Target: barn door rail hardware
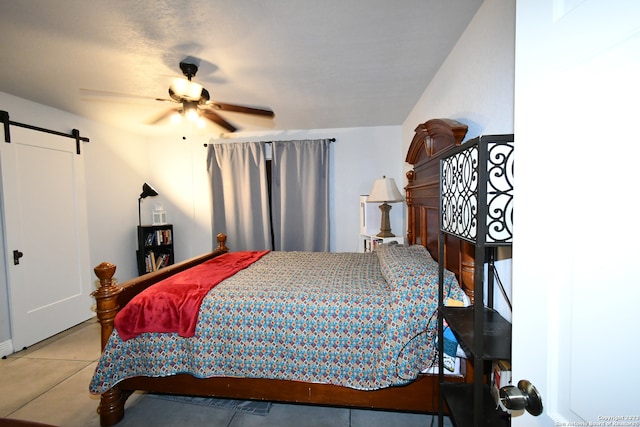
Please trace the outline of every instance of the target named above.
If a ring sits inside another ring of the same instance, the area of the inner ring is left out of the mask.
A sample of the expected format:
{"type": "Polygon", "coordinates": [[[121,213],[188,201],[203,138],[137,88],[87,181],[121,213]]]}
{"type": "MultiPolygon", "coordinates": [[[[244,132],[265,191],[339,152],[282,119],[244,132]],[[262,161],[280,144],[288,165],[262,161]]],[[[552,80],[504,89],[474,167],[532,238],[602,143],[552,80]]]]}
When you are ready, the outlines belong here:
{"type": "Polygon", "coordinates": [[[11,125],[60,136],[76,139],[76,152],[79,156],[81,154],[80,147],[80,142],[90,142],[89,138],[80,136],[80,131],[74,128],[70,134],[39,127],[22,123],[11,121],[8,112],[0,109],[0,120],[4,125],[4,138],[6,143],[11,143],[11,137],[9,127],[11,125]]]}

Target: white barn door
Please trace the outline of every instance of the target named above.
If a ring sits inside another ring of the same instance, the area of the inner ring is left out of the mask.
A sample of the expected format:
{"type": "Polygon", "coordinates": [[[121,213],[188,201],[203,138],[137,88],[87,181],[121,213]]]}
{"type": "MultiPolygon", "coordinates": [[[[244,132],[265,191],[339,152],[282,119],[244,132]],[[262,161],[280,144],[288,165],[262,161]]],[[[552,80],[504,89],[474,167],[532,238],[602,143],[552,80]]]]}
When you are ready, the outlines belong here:
{"type": "Polygon", "coordinates": [[[518,0],[516,10],[516,71],[514,132],[517,138],[512,290],[513,294],[513,379],[528,379],[542,395],[544,411],[538,418],[527,414],[512,418],[512,426],[640,425],[640,398],[637,391],[640,375],[636,361],[640,348],[638,324],[640,237],[638,202],[640,175],[640,142],[638,135],[640,88],[640,2],[633,0],[518,0]]]}
{"type": "Polygon", "coordinates": [[[92,302],[90,296],[92,281],[90,274],[83,159],[76,152],[76,143],[73,139],[11,126],[11,143],[0,141],[0,154],[2,178],[2,197],[7,275],[9,293],[12,345],[16,351],[42,340],[90,318],[92,302]]]}

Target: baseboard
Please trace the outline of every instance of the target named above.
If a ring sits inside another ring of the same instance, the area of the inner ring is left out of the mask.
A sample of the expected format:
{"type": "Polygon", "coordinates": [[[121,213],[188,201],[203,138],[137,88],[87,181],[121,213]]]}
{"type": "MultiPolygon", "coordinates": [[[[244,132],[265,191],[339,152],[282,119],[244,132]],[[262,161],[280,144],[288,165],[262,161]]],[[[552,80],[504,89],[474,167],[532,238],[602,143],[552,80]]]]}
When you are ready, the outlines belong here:
{"type": "Polygon", "coordinates": [[[13,347],[11,339],[6,341],[0,343],[0,357],[4,357],[9,355],[13,353],[13,347]]]}

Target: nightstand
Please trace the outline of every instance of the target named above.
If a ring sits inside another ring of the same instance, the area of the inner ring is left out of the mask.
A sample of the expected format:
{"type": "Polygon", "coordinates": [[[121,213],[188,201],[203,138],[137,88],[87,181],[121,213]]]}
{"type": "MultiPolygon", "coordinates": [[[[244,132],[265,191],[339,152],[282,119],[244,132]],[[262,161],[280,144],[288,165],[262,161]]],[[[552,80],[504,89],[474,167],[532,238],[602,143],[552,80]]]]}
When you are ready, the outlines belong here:
{"type": "Polygon", "coordinates": [[[360,237],[361,244],[360,245],[362,252],[370,252],[375,249],[378,245],[395,241],[399,244],[404,244],[405,240],[404,237],[399,236],[382,238],[375,235],[361,234],[360,237]]]}

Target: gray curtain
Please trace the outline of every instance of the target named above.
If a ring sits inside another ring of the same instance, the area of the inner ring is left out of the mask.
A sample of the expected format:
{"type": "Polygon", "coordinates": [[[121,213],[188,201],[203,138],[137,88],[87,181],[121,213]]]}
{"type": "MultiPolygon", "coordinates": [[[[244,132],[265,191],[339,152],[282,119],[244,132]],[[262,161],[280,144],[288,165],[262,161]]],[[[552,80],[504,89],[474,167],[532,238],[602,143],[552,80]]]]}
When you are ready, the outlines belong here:
{"type": "Polygon", "coordinates": [[[329,251],[329,139],[322,140],[278,141],[272,143],[273,154],[272,159],[272,222],[274,238],[274,249],[286,251],[329,251]]]}
{"type": "Polygon", "coordinates": [[[269,218],[269,205],[264,142],[247,142],[245,143],[222,143],[208,145],[208,169],[211,179],[213,198],[213,248],[217,247],[216,235],[221,232],[227,233],[227,246],[234,251],[272,249],[271,240],[271,228],[269,218]]]}

